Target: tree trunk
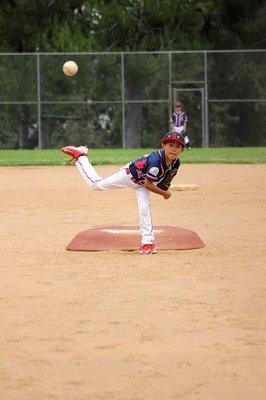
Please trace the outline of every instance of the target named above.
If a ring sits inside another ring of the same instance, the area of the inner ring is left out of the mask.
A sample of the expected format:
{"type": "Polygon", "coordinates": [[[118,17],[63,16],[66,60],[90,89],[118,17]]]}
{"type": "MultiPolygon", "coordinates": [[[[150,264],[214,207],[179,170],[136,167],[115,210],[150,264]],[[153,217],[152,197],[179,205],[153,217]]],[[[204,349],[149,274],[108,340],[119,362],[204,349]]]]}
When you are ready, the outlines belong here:
{"type": "Polygon", "coordinates": [[[49,129],[50,122],[49,117],[47,118],[42,118],[41,133],[42,133],[41,146],[42,149],[49,149],[50,144],[49,129]]]}
{"type": "Polygon", "coordinates": [[[22,115],[20,123],[19,132],[19,149],[27,149],[28,147],[29,128],[30,124],[30,116],[29,107],[25,105],[22,105],[22,115]]]}
{"type": "Polygon", "coordinates": [[[125,147],[128,148],[140,148],[141,146],[141,125],[142,111],[141,104],[137,103],[133,104],[134,103],[130,103],[127,107],[126,116],[126,122],[125,143],[125,147]]]}

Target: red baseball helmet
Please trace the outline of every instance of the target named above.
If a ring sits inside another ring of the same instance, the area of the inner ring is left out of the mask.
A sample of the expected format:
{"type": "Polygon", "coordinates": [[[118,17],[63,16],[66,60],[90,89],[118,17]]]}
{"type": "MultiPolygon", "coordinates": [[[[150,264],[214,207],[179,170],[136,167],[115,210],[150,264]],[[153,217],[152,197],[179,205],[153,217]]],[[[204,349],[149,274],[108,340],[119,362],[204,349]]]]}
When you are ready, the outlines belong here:
{"type": "Polygon", "coordinates": [[[184,149],[185,145],[184,137],[181,133],[173,132],[169,132],[162,138],[161,142],[165,144],[171,142],[175,142],[182,146],[184,149]]]}

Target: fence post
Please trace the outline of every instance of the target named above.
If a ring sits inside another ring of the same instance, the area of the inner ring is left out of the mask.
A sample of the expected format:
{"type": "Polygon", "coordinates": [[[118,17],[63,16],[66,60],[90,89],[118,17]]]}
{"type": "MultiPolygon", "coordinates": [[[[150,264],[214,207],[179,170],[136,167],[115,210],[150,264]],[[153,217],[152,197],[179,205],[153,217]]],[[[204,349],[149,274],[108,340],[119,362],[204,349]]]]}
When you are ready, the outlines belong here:
{"type": "Polygon", "coordinates": [[[204,99],[205,123],[205,139],[203,145],[203,147],[209,148],[209,123],[208,96],[208,74],[207,70],[208,66],[207,61],[207,51],[204,51],[204,89],[205,95],[204,99]]]}
{"type": "Polygon", "coordinates": [[[121,53],[121,93],[122,99],[121,97],[122,102],[121,107],[122,105],[122,146],[124,150],[126,147],[126,143],[125,124],[125,89],[124,84],[125,86],[124,77],[124,53],[121,53]]]}
{"type": "Polygon", "coordinates": [[[168,56],[169,60],[169,89],[168,96],[169,100],[168,109],[168,123],[167,130],[170,130],[170,117],[172,113],[172,56],[170,52],[169,52],[168,56]]]}
{"type": "Polygon", "coordinates": [[[41,119],[41,98],[40,79],[40,59],[39,50],[37,47],[37,54],[36,52],[37,60],[37,106],[38,112],[37,110],[38,116],[38,123],[37,121],[38,129],[38,148],[41,149],[42,149],[42,138],[41,119]]]}
{"type": "Polygon", "coordinates": [[[205,91],[204,88],[201,88],[200,92],[201,94],[201,111],[202,129],[202,145],[204,144],[205,140],[205,94],[204,96],[205,91]]]}

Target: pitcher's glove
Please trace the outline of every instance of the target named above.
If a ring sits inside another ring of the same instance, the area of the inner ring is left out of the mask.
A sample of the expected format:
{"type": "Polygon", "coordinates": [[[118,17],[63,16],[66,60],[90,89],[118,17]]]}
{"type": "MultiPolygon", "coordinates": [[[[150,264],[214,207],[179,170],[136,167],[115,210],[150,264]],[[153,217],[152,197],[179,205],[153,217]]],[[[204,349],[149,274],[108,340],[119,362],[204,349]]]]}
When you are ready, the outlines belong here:
{"type": "Polygon", "coordinates": [[[168,171],[167,172],[162,181],[158,183],[157,187],[163,190],[167,191],[170,187],[172,181],[174,177],[177,173],[177,169],[173,169],[168,171]]]}

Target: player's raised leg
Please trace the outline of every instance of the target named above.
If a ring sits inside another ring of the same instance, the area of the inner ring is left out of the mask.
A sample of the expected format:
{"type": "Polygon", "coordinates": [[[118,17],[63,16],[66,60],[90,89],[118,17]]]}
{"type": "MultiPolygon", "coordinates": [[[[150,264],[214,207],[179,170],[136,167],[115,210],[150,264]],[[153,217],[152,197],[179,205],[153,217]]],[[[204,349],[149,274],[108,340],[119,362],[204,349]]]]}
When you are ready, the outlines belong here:
{"type": "Polygon", "coordinates": [[[94,183],[98,180],[102,179],[98,174],[89,161],[87,156],[88,152],[88,148],[85,146],[73,147],[75,146],[66,146],[61,149],[63,153],[68,155],[72,157],[72,160],[75,160],[75,163],[80,173],[86,182],[90,187],[93,187],[94,183]]]}
{"type": "Polygon", "coordinates": [[[92,165],[89,160],[87,156],[88,152],[88,148],[84,146],[77,147],[71,146],[66,146],[61,149],[62,152],[66,154],[71,156],[75,161],[75,163],[81,175],[87,184],[92,188],[96,190],[101,190],[118,189],[128,187],[134,188],[138,186],[137,184],[132,181],[132,175],[127,175],[126,168],[122,168],[117,172],[105,178],[99,176],[97,172],[92,165]]]}
{"type": "Polygon", "coordinates": [[[88,159],[87,155],[85,156],[81,156],[76,160],[75,164],[83,178],[90,187],[94,188],[96,182],[101,180],[102,178],[103,177],[99,176],[97,172],[92,165],[88,159]]]}

